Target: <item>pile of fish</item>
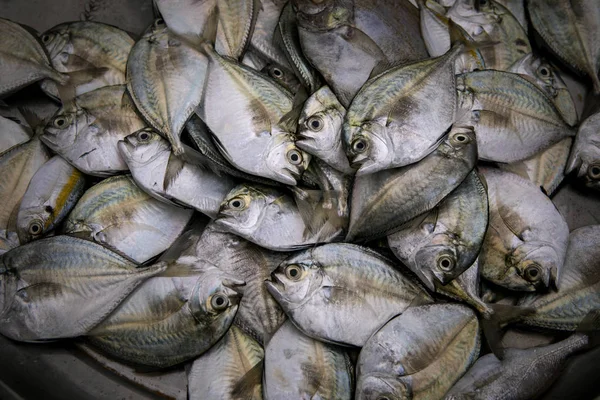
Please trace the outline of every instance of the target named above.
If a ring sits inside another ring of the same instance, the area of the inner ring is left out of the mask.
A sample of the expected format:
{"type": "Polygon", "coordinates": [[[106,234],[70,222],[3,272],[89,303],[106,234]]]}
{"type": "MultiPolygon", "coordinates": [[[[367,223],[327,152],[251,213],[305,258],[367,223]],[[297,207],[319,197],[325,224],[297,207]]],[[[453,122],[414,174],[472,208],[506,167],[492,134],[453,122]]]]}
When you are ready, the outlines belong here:
{"type": "Polygon", "coordinates": [[[573,353],[591,348],[600,325],[600,224],[571,231],[550,198],[566,178],[592,193],[600,189],[600,111],[579,110],[560,74],[572,76],[596,93],[600,93],[600,8],[595,0],[205,0],[154,0],[156,20],[139,38],[112,26],[90,21],[68,22],[41,33],[12,21],[0,19],[0,333],[16,341],[36,342],[74,337],[127,364],[159,369],[187,363],[190,399],[530,399],[549,388],[573,353]],[[553,333],[562,338],[546,346],[525,349],[505,348],[501,338],[507,326],[553,333]]]}

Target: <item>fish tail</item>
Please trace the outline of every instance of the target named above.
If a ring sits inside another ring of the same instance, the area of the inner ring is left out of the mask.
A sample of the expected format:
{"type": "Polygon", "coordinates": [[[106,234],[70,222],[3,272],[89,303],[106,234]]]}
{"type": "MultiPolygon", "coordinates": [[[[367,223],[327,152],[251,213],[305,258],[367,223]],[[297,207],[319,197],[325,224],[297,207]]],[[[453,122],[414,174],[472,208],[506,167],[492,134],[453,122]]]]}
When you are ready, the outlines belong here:
{"type": "Polygon", "coordinates": [[[234,387],[231,392],[231,398],[238,399],[250,399],[254,398],[253,394],[257,386],[261,385],[262,381],[263,368],[264,360],[262,360],[253,367],[238,381],[234,387]]]}
{"type": "Polygon", "coordinates": [[[500,304],[488,304],[493,311],[493,313],[489,318],[481,320],[481,326],[491,351],[500,359],[503,359],[504,353],[504,349],[502,344],[503,330],[507,324],[518,321],[524,317],[535,312],[535,310],[531,308],[500,304]]]}

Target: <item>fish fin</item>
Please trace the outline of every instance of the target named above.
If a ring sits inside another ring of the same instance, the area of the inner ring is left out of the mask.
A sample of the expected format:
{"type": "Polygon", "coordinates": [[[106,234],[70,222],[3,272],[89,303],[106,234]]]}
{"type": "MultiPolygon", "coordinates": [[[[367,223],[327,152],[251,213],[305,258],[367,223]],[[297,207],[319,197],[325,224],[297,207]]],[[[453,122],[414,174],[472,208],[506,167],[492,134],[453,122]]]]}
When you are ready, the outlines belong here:
{"type": "Polygon", "coordinates": [[[232,389],[230,394],[232,399],[249,399],[253,398],[253,393],[256,387],[262,385],[263,369],[264,364],[264,360],[261,360],[246,373],[236,384],[232,389]]]}
{"type": "Polygon", "coordinates": [[[327,208],[323,206],[323,199],[327,196],[335,197],[334,193],[339,193],[335,191],[307,190],[293,186],[292,190],[299,213],[307,229],[308,236],[316,236],[316,242],[329,241],[334,237],[337,232],[341,233],[345,225],[345,218],[338,216],[336,207],[327,208]]]}
{"type": "Polygon", "coordinates": [[[485,303],[491,308],[493,312],[487,319],[485,318],[481,320],[481,326],[489,346],[493,353],[500,359],[502,359],[504,354],[504,349],[502,345],[503,329],[507,324],[518,321],[525,316],[535,313],[535,309],[526,307],[522,307],[495,303],[485,303]]]}
{"type": "Polygon", "coordinates": [[[579,152],[577,150],[576,145],[576,141],[572,146],[570,154],[565,166],[564,172],[565,176],[568,175],[575,170],[579,168],[582,162],[581,159],[579,152]]]}
{"type": "Polygon", "coordinates": [[[164,266],[165,270],[157,276],[166,277],[183,277],[198,276],[204,269],[200,267],[201,263],[196,263],[193,261],[200,261],[195,257],[186,257],[182,257],[173,262],[160,261],[154,265],[160,266],[164,266]],[[191,258],[194,260],[187,260],[191,258]]]}
{"type": "Polygon", "coordinates": [[[84,84],[105,74],[109,69],[104,67],[102,68],[95,68],[70,72],[65,74],[67,77],[63,82],[56,82],[55,81],[60,100],[63,104],[67,103],[71,103],[76,96],[76,90],[77,86],[84,84]]]}
{"type": "MultiPolygon", "coordinates": [[[[600,330],[600,309],[596,309],[588,312],[579,324],[576,330],[579,332],[587,333],[592,331],[596,331],[600,330]]],[[[597,340],[600,341],[600,335],[597,340]]]]}
{"type": "Polygon", "coordinates": [[[123,252],[115,247],[107,243],[94,240],[92,236],[90,236],[91,232],[70,232],[65,234],[79,239],[85,240],[96,243],[115,253],[138,267],[144,267],[141,263],[135,260],[128,255],[123,252]]]}
{"type": "Polygon", "coordinates": [[[165,188],[165,192],[168,192],[169,189],[175,181],[181,172],[185,164],[185,162],[179,157],[174,155],[174,153],[171,153],[168,161],[163,183],[163,187],[165,188]]]}
{"type": "Polygon", "coordinates": [[[501,205],[501,202],[497,201],[498,207],[498,214],[503,222],[510,231],[518,238],[522,241],[524,241],[523,234],[526,230],[526,228],[522,229],[519,229],[519,226],[523,227],[525,225],[524,223],[517,213],[514,212],[507,207],[501,205]]]}
{"type": "Polygon", "coordinates": [[[308,93],[305,87],[301,86],[300,88],[294,96],[293,103],[291,110],[280,118],[279,123],[281,125],[286,129],[291,132],[296,132],[297,128],[297,123],[300,115],[304,107],[304,103],[309,98],[308,93]]]}

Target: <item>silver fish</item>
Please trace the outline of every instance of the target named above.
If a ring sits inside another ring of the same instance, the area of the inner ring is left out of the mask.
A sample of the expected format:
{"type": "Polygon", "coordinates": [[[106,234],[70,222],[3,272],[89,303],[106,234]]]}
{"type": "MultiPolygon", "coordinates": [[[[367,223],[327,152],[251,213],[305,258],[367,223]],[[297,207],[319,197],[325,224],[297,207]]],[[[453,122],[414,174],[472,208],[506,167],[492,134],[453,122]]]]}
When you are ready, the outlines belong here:
{"type": "Polygon", "coordinates": [[[100,245],[87,240],[66,236],[57,236],[31,242],[10,251],[0,257],[0,314],[0,332],[6,336],[19,341],[33,341],[73,337],[85,334],[99,323],[120,304],[123,299],[145,280],[163,271],[165,267],[161,265],[142,267],[100,245]]]}
{"type": "Polygon", "coordinates": [[[93,345],[115,357],[133,363],[163,368],[175,365],[198,356],[210,349],[227,331],[232,323],[238,308],[240,298],[239,289],[245,282],[228,276],[213,266],[196,263],[192,265],[179,265],[175,263],[168,266],[165,275],[173,274],[175,276],[156,276],[146,281],[125,299],[110,315],[86,335],[93,345]],[[177,276],[178,270],[183,270],[182,276],[177,276]],[[169,268],[176,268],[175,272],[169,272],[169,268]]]}
{"type": "Polygon", "coordinates": [[[17,231],[20,242],[23,244],[41,237],[58,226],[75,205],[84,192],[85,184],[85,179],[84,175],[59,156],[55,156],[40,167],[32,178],[20,204],[17,220],[17,231]]]}
{"type": "Polygon", "coordinates": [[[545,392],[559,376],[563,369],[569,356],[578,351],[585,348],[588,344],[588,337],[582,334],[575,334],[564,340],[554,344],[526,349],[505,349],[504,359],[500,360],[493,354],[487,354],[480,358],[472,367],[452,388],[446,395],[445,400],[489,400],[502,399],[525,400],[537,397],[538,394],[545,392]]]}
{"type": "Polygon", "coordinates": [[[431,57],[437,57],[441,56],[451,49],[451,41],[449,29],[449,20],[446,16],[446,11],[444,7],[434,0],[419,0],[420,20],[421,33],[428,52],[431,57]]]}
{"type": "Polygon", "coordinates": [[[153,197],[166,203],[180,205],[193,208],[212,218],[216,218],[221,202],[235,186],[234,180],[224,174],[218,175],[204,165],[200,155],[186,145],[182,145],[186,151],[180,156],[175,156],[171,151],[171,147],[168,141],[151,129],[144,129],[127,137],[118,144],[120,151],[128,165],[134,180],[141,188],[153,197]]]}
{"type": "Polygon", "coordinates": [[[527,34],[528,31],[528,22],[526,17],[525,8],[525,0],[494,0],[499,4],[506,8],[512,14],[522,27],[527,34]]]}
{"type": "Polygon", "coordinates": [[[248,387],[244,386],[248,381],[248,373],[253,372],[262,365],[264,357],[264,350],[257,342],[233,325],[218,343],[194,361],[188,373],[188,398],[193,399],[227,399],[262,400],[262,368],[256,374],[255,385],[248,387]]]}
{"type": "Polygon", "coordinates": [[[592,189],[600,190],[600,112],[596,112],[583,121],[579,127],[578,132],[565,168],[565,174],[569,174],[575,171],[578,179],[586,186],[592,189]]]}
{"type": "Polygon", "coordinates": [[[509,163],[526,159],[567,137],[575,135],[575,131],[565,122],[549,97],[535,85],[519,75],[501,71],[487,70],[458,75],[457,80],[457,87],[459,91],[460,113],[459,123],[474,126],[477,139],[479,158],[484,160],[509,163]]]}
{"type": "Polygon", "coordinates": [[[517,175],[491,168],[481,169],[488,185],[488,190],[490,217],[489,225],[479,259],[482,267],[481,271],[484,278],[496,284],[512,290],[533,291],[559,284],[565,258],[569,233],[567,223],[551,201],[531,182],[517,175]]]}
{"type": "Polygon", "coordinates": [[[29,141],[30,138],[34,136],[33,130],[17,107],[10,107],[0,101],[0,155],[12,148],[22,143],[29,141]]]}
{"type": "Polygon", "coordinates": [[[117,147],[117,143],[128,135],[145,127],[145,123],[138,115],[124,85],[103,87],[74,98],[74,102],[61,107],[46,127],[41,139],[48,147],[64,158],[81,171],[87,174],[104,177],[128,170],[127,165],[121,156],[117,147]]]}
{"type": "Polygon", "coordinates": [[[444,395],[475,361],[479,353],[480,337],[478,320],[474,312],[465,306],[457,304],[436,304],[410,308],[401,315],[391,320],[372,336],[361,350],[357,365],[357,381],[356,400],[397,399],[412,399],[416,400],[435,399],[442,399],[444,395]]]}
{"type": "Polygon", "coordinates": [[[347,400],[352,399],[353,381],[353,367],[347,354],[339,348],[313,339],[303,334],[288,320],[279,329],[265,348],[264,373],[263,391],[265,400],[312,399],[347,400]]]}
{"type": "Polygon", "coordinates": [[[343,138],[347,155],[353,167],[359,167],[357,175],[364,175],[387,169],[409,165],[422,159],[434,150],[455,120],[456,94],[454,60],[462,50],[462,46],[458,46],[444,56],[393,68],[367,82],[358,93],[348,109],[343,126],[343,138]]]}
{"type": "MultiPolygon", "coordinates": [[[[176,1],[166,0],[154,0],[154,3],[162,19],[171,32],[195,44],[208,39],[215,39],[218,20],[217,0],[180,0],[176,1]]],[[[163,25],[162,21],[159,25],[163,25]]]]}
{"type": "MultiPolygon", "coordinates": [[[[244,57],[249,53],[255,53],[268,62],[290,69],[291,67],[283,50],[275,43],[274,39],[278,26],[280,16],[288,1],[284,0],[260,0],[260,5],[253,30],[248,49],[244,57]]],[[[293,74],[295,72],[289,71],[293,74]]]]}
{"type": "Polygon", "coordinates": [[[418,275],[422,282],[426,284],[430,290],[434,291],[437,283],[444,285],[455,279],[474,263],[481,249],[488,223],[488,204],[487,191],[484,184],[476,171],[472,171],[457,188],[444,199],[436,209],[432,210],[418,226],[412,226],[388,236],[387,241],[390,248],[402,263],[407,266],[418,275]]]}
{"type": "Polygon", "coordinates": [[[241,58],[252,36],[259,11],[260,2],[255,0],[217,0],[218,16],[218,22],[215,43],[215,49],[219,54],[237,59],[241,58]]]}
{"type": "Polygon", "coordinates": [[[293,322],[303,333],[322,341],[349,346],[363,346],[369,337],[394,316],[403,312],[411,306],[430,303],[432,299],[424,290],[397,271],[391,263],[370,249],[350,244],[337,243],[324,245],[298,253],[285,260],[271,275],[271,280],[265,282],[267,288],[293,322]]]}
{"type": "Polygon", "coordinates": [[[449,134],[445,136],[438,148],[418,163],[408,166],[357,177],[354,182],[351,199],[349,231],[346,240],[369,239],[385,236],[401,229],[403,225],[415,217],[431,210],[461,183],[474,167],[477,157],[477,144],[471,128],[454,126],[449,134]]]}

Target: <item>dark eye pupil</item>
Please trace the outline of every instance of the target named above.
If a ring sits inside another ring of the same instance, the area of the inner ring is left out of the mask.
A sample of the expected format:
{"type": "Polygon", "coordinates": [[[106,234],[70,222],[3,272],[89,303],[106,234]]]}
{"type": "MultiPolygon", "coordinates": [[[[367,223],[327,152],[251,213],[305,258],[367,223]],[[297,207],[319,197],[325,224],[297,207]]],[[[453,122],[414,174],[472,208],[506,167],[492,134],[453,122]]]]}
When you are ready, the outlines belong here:
{"type": "Polygon", "coordinates": [[[446,268],[450,266],[450,262],[446,259],[445,259],[441,261],[441,265],[446,268]]]}
{"type": "Polygon", "coordinates": [[[58,126],[63,126],[65,122],[65,120],[63,119],[58,119],[60,120],[56,120],[58,121],[56,122],[58,126]]]}
{"type": "Polygon", "coordinates": [[[529,274],[531,277],[535,277],[539,274],[538,273],[537,269],[530,269],[529,274]]]}
{"type": "Polygon", "coordinates": [[[356,148],[360,150],[364,149],[365,145],[363,142],[357,142],[356,147],[358,147],[356,148]]]}
{"type": "Polygon", "coordinates": [[[318,128],[320,126],[320,122],[318,120],[314,120],[311,122],[311,126],[314,128],[318,128]]]}
{"type": "Polygon", "coordinates": [[[32,232],[37,233],[39,230],[40,229],[38,225],[36,224],[31,227],[32,232]]]}
{"type": "Polygon", "coordinates": [[[289,273],[290,273],[290,276],[295,277],[298,275],[298,270],[296,269],[291,269],[289,273]]]}
{"type": "Polygon", "coordinates": [[[295,162],[299,160],[299,156],[297,154],[293,154],[290,156],[291,160],[295,162]]]}
{"type": "Polygon", "coordinates": [[[548,70],[544,68],[540,70],[541,74],[545,76],[548,75],[548,70]]]}
{"type": "Polygon", "coordinates": [[[233,207],[237,208],[240,207],[241,203],[239,201],[235,201],[232,203],[233,207]]]}
{"type": "Polygon", "coordinates": [[[224,304],[224,299],[222,297],[218,297],[216,300],[216,304],[220,306],[224,304]]]}
{"type": "Polygon", "coordinates": [[[591,172],[594,175],[599,175],[600,173],[600,167],[592,167],[591,172]]]}
{"type": "Polygon", "coordinates": [[[466,138],[464,136],[460,135],[459,137],[458,135],[456,139],[460,142],[462,142],[466,140],[466,138]]]}
{"type": "Polygon", "coordinates": [[[48,42],[50,38],[48,35],[44,35],[43,37],[42,35],[42,41],[44,42],[48,42]]]}
{"type": "Polygon", "coordinates": [[[280,70],[276,68],[273,69],[273,74],[278,77],[282,75],[282,74],[281,70],[280,70]]]}
{"type": "Polygon", "coordinates": [[[144,134],[141,134],[140,138],[143,140],[147,140],[148,138],[148,134],[146,133],[142,133],[144,134]]]}

